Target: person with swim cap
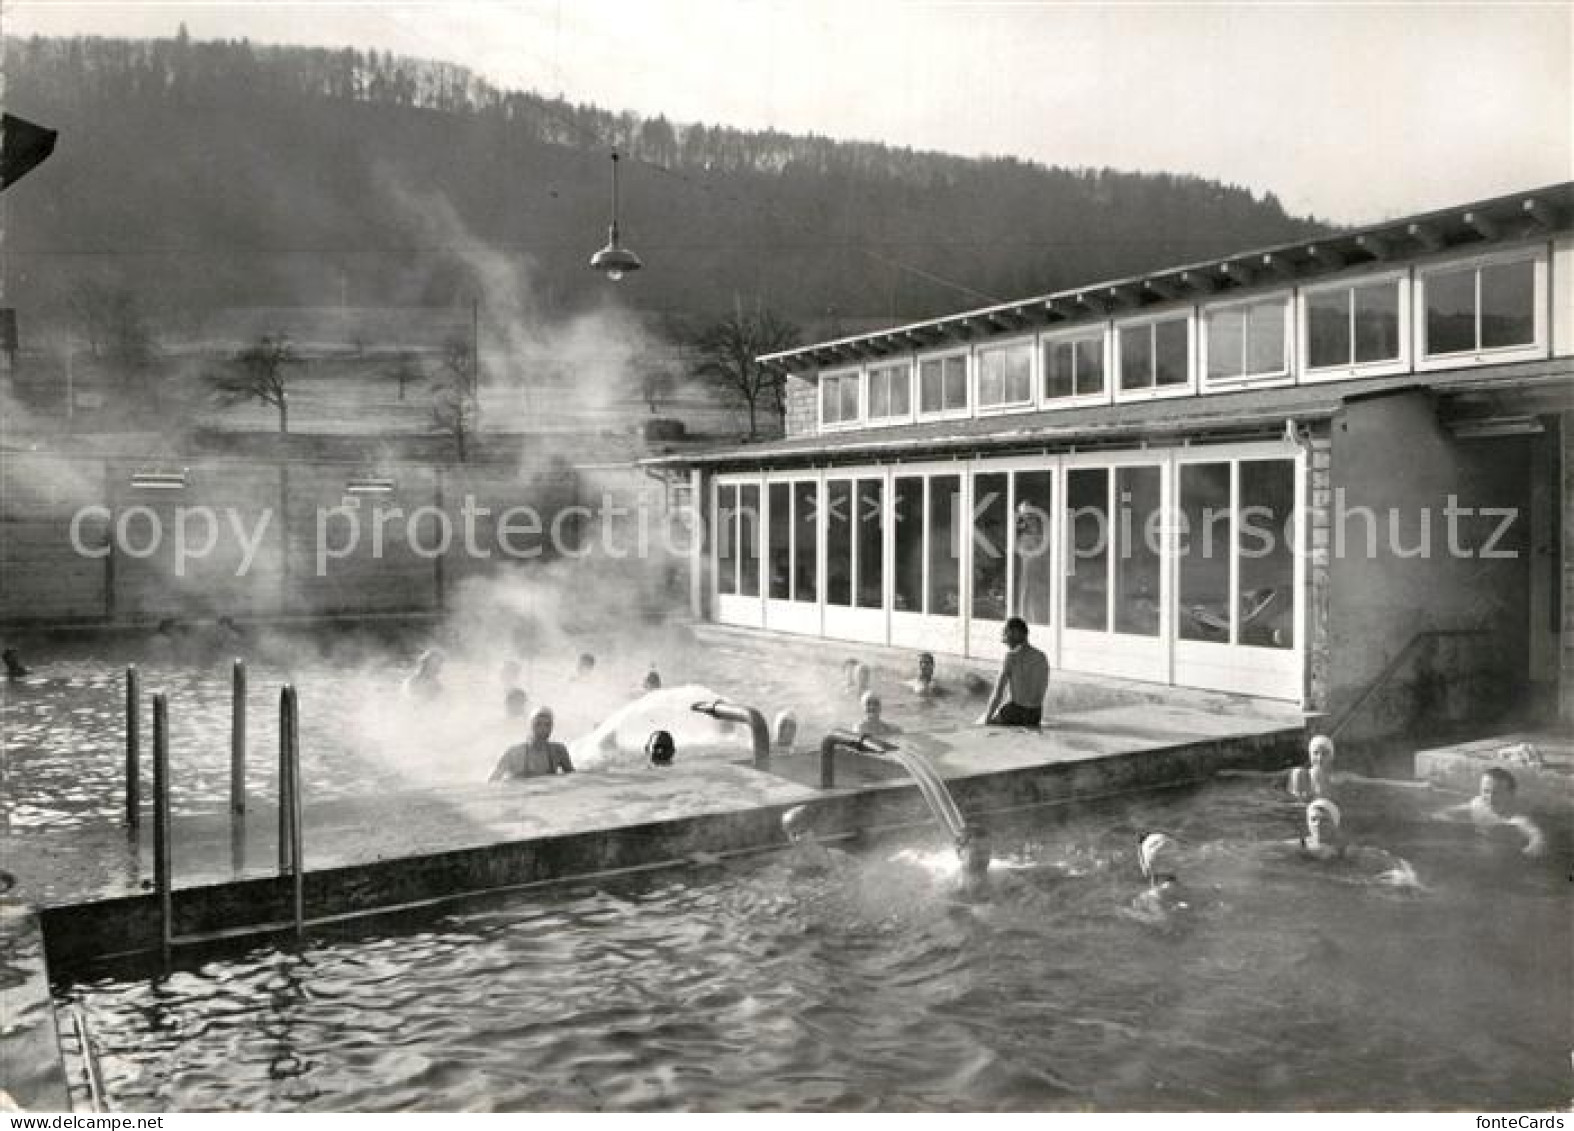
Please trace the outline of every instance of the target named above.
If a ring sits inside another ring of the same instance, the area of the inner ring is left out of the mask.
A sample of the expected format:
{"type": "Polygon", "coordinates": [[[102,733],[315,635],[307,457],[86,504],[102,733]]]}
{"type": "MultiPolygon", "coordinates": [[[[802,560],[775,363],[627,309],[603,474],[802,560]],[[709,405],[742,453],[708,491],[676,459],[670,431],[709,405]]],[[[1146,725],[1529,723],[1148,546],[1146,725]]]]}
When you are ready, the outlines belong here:
{"type": "Polygon", "coordinates": [[[530,739],[507,749],[488,779],[492,782],[573,773],[574,769],[567,747],[551,740],[555,720],[552,708],[543,705],[536,708],[529,715],[530,739]]]}
{"type": "Polygon", "coordinates": [[[1306,803],[1318,798],[1334,798],[1334,777],[1335,745],[1328,735],[1316,735],[1308,743],[1308,766],[1294,768],[1290,774],[1288,785],[1290,794],[1301,802],[1306,803]]]}
{"type": "Polygon", "coordinates": [[[788,852],[788,866],[793,872],[801,874],[815,874],[827,872],[833,865],[834,859],[830,851],[815,838],[807,807],[798,804],[782,814],[781,825],[790,845],[788,852]]]}
{"type": "Polygon", "coordinates": [[[1138,854],[1139,869],[1149,887],[1133,900],[1133,909],[1147,919],[1167,918],[1174,911],[1187,908],[1177,877],[1173,872],[1160,870],[1160,864],[1174,853],[1178,843],[1164,832],[1149,832],[1139,837],[1138,854]]]}
{"type": "Polygon", "coordinates": [[[1305,813],[1306,825],[1306,834],[1299,839],[1302,854],[1318,860],[1332,860],[1344,857],[1346,847],[1340,830],[1342,815],[1338,804],[1328,798],[1318,798],[1307,805],[1305,813]]]}

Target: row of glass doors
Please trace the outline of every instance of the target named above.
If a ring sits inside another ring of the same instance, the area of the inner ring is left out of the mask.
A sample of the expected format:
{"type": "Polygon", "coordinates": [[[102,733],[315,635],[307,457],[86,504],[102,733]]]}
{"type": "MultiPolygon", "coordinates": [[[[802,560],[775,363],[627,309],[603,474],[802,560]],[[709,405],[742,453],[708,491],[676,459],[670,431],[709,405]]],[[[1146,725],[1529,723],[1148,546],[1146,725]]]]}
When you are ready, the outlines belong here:
{"type": "Polygon", "coordinates": [[[1304,590],[1301,457],[1293,446],[1268,444],[904,465],[717,477],[711,495],[714,610],[723,623],[993,659],[1000,655],[999,629],[1007,616],[1021,616],[1057,666],[1080,671],[1298,700],[1302,693],[1304,590]]]}

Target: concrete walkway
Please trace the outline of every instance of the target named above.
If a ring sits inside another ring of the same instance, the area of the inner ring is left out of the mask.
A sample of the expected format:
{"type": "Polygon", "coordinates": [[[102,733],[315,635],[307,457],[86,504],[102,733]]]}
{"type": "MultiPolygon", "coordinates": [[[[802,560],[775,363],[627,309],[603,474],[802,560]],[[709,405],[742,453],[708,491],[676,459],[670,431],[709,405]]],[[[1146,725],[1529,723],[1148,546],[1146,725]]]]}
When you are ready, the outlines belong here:
{"type": "MultiPolygon", "coordinates": [[[[597,771],[495,785],[481,784],[415,792],[369,792],[365,797],[304,806],[304,844],[309,872],[502,844],[784,807],[857,791],[912,789],[906,776],[888,771],[844,773],[835,791],[820,791],[817,749],[774,758],[769,773],[748,765],[707,760],[678,765],[668,770],[597,771]]],[[[1160,750],[1294,734],[1300,719],[1275,709],[1227,714],[1184,706],[1141,703],[1063,715],[1041,730],[963,727],[950,722],[897,737],[904,747],[924,756],[942,777],[954,783],[1075,763],[1108,762],[1160,750]]],[[[139,894],[151,875],[151,829],[132,839],[118,826],[12,836],[3,841],[6,866],[20,881],[13,897],[47,906],[139,894]]],[[[171,839],[176,887],[211,884],[277,874],[277,818],[272,806],[254,806],[245,817],[233,821],[226,812],[177,818],[171,839]]]]}

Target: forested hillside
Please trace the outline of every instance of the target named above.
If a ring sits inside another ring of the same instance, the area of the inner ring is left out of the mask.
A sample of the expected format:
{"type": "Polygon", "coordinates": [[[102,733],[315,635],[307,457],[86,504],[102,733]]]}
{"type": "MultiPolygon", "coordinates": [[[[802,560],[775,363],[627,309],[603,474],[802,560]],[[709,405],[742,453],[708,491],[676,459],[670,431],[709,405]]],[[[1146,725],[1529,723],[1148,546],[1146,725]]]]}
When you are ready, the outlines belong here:
{"type": "Polygon", "coordinates": [[[742,300],[762,303],[809,327],[916,318],[1305,235],[1320,226],[1285,214],[1275,197],[1189,177],[1046,167],[1010,158],[977,160],[887,146],[675,122],[494,88],[459,66],[378,53],[192,41],[183,35],[169,40],[38,39],[5,43],[8,110],[61,131],[56,155],[8,193],[8,296],[34,325],[69,318],[72,294],[130,288],[164,341],[223,308],[299,306],[409,307],[463,304],[482,287],[486,254],[531,269],[529,301],[547,313],[586,306],[608,286],[585,266],[607,235],[610,148],[624,152],[622,232],[648,268],[620,286],[619,298],[636,307],[704,320],[742,300]]]}

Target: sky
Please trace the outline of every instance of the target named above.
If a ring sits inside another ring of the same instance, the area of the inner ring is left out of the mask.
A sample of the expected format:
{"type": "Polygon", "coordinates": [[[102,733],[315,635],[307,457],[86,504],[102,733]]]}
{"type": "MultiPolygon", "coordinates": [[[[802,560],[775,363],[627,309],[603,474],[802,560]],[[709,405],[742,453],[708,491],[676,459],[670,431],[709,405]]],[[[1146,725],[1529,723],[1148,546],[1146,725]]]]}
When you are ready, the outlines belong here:
{"type": "Polygon", "coordinates": [[[0,0],[6,35],[171,36],[183,21],[193,37],[374,48],[465,64],[499,87],[527,89],[646,116],[866,140],[967,155],[1011,155],[1055,165],[1192,174],[1275,194],[1290,211],[1342,223],[1369,223],[1574,178],[1574,3],[1174,3],[920,2],[904,0],[430,0],[426,3],[240,0],[169,3],[0,0]]]}

